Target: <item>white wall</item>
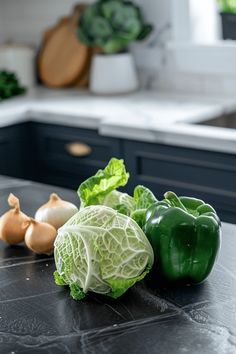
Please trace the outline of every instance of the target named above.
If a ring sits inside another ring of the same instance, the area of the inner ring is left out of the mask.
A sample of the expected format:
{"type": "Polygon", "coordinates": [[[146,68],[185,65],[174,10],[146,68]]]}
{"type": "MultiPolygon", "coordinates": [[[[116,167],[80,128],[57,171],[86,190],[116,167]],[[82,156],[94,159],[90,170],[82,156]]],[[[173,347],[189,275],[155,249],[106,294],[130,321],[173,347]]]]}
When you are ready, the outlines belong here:
{"type": "MultiPolygon", "coordinates": [[[[74,0],[4,0],[0,0],[0,20],[3,21],[4,27],[4,39],[7,41],[11,41],[39,45],[43,31],[54,24],[59,17],[69,14],[73,7],[78,1],[74,0]]],[[[84,2],[89,2],[89,0],[85,0],[84,2]]]]}
{"type": "Polygon", "coordinates": [[[1,9],[1,4],[0,7],[0,43],[4,41],[4,15],[2,10],[1,9]]]}

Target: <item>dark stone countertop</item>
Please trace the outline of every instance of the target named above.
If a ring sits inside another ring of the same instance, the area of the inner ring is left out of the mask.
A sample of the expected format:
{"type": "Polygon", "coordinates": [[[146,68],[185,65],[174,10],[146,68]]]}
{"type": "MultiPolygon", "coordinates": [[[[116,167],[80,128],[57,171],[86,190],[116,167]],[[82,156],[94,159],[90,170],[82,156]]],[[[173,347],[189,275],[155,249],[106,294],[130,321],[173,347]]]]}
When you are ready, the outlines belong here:
{"type": "MultiPolygon", "coordinates": [[[[199,285],[177,287],[151,286],[147,279],[131,288],[122,298],[116,300],[92,294],[82,301],[77,302],[70,298],[68,289],[64,289],[55,285],[52,274],[55,269],[53,257],[36,256],[23,246],[8,247],[0,243],[0,353],[63,354],[67,353],[100,354],[104,353],[113,354],[155,354],[178,354],[183,353],[200,354],[232,354],[236,352],[236,226],[224,224],[222,248],[218,262],[208,280],[199,285]]],[[[78,203],[76,192],[43,185],[0,177],[0,213],[6,212],[7,208],[6,198],[11,191],[20,198],[23,211],[32,215],[41,204],[45,202],[52,191],[58,192],[65,199],[78,203]]]]}

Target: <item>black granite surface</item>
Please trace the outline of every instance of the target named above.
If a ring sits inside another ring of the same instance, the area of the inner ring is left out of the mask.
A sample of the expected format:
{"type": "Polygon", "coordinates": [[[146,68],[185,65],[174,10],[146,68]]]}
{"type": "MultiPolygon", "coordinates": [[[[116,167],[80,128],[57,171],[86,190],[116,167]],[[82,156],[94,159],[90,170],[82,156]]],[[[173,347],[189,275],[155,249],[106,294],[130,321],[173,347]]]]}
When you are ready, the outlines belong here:
{"type": "MultiPolygon", "coordinates": [[[[202,284],[193,286],[171,287],[155,284],[147,279],[131,288],[124,296],[117,300],[91,294],[83,301],[77,302],[70,298],[68,290],[55,285],[52,274],[55,269],[53,257],[37,256],[22,246],[7,247],[0,242],[0,354],[6,353],[61,354],[69,353],[100,354],[104,353],[115,354],[154,354],[176,354],[183,353],[202,354],[206,353],[213,354],[236,353],[236,226],[224,223],[222,248],[218,262],[208,280],[202,284]]],[[[57,192],[64,198],[78,204],[78,199],[75,192],[53,187],[0,177],[0,214],[7,210],[6,198],[11,191],[20,198],[23,211],[33,216],[37,208],[46,201],[51,192],[57,192]]]]}

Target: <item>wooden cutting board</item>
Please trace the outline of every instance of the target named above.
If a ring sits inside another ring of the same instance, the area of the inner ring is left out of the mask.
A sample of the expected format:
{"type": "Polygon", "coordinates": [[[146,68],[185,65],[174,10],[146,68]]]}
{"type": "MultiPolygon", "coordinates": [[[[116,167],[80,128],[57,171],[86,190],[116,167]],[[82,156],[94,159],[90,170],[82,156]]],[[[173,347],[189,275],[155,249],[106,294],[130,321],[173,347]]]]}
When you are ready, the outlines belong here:
{"type": "Polygon", "coordinates": [[[38,65],[39,71],[39,76],[43,83],[51,87],[63,87],[71,85],[76,82],[83,82],[87,72],[88,72],[88,66],[91,57],[90,50],[78,40],[76,33],[79,17],[84,8],[84,5],[79,5],[74,8],[72,16],[61,19],[56,26],[46,31],[44,36],[42,48],[40,52],[38,65]]]}

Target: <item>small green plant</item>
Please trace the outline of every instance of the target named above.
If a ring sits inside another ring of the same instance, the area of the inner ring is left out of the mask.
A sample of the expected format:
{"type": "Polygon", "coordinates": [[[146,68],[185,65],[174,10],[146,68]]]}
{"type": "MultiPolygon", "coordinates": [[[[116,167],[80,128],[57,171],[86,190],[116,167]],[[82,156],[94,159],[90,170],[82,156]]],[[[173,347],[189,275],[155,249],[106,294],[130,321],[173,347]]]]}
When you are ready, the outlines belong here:
{"type": "Polygon", "coordinates": [[[14,96],[22,94],[26,92],[26,89],[20,85],[20,84],[15,74],[14,73],[3,70],[4,71],[0,71],[0,101],[10,98],[14,96]]]}
{"type": "Polygon", "coordinates": [[[131,1],[117,0],[99,0],[86,8],[82,14],[79,23],[78,34],[79,40],[88,46],[100,48],[104,53],[109,54],[120,52],[127,49],[127,46],[132,42],[146,38],[152,30],[152,26],[144,23],[142,13],[139,7],[134,5],[131,1]]]}
{"type": "Polygon", "coordinates": [[[236,0],[217,0],[218,3],[220,8],[221,12],[227,13],[231,13],[236,14],[236,0]]]}

